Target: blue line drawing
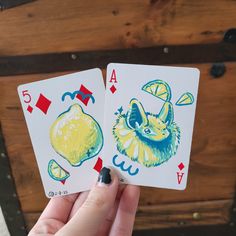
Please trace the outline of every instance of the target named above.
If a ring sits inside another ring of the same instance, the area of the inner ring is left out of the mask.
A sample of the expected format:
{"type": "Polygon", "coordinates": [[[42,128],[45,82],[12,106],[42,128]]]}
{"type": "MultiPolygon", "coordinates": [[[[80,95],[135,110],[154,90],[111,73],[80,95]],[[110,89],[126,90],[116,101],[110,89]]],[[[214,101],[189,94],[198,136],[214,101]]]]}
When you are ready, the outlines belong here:
{"type": "Polygon", "coordinates": [[[117,161],[116,160],[118,156],[119,155],[115,155],[112,160],[112,164],[113,162],[114,166],[119,167],[122,171],[127,172],[128,172],[129,175],[133,176],[138,174],[139,170],[139,168],[135,168],[137,169],[133,172],[131,172],[132,165],[131,164],[128,168],[124,168],[125,161],[120,162],[119,164],[115,162],[117,161]]]}
{"type": "Polygon", "coordinates": [[[137,162],[147,167],[152,167],[157,166],[167,161],[176,154],[180,141],[180,129],[174,121],[174,112],[172,102],[165,102],[162,107],[159,113],[154,113],[146,112],[141,102],[134,98],[129,102],[129,107],[127,112],[118,115],[117,119],[112,131],[116,142],[117,150],[122,154],[128,157],[133,161],[137,162]]]}
{"type": "Polygon", "coordinates": [[[192,105],[194,102],[194,96],[189,92],[187,92],[181,95],[181,96],[175,104],[175,105],[180,106],[192,105]]]}
{"type": "Polygon", "coordinates": [[[51,126],[49,132],[51,145],[56,152],[70,163],[73,167],[81,166],[83,162],[84,162],[96,156],[101,150],[103,146],[103,135],[102,130],[98,122],[90,115],[85,112],[79,104],[75,104],[70,106],[68,110],[60,114],[51,126]]]}
{"type": "Polygon", "coordinates": [[[121,115],[123,111],[123,107],[121,105],[121,107],[117,109],[117,111],[113,114],[117,115],[121,115]]]}
{"type": "Polygon", "coordinates": [[[142,90],[166,102],[170,102],[172,95],[171,96],[171,91],[170,87],[165,81],[159,80],[154,80],[145,84],[142,88],[142,90]]]}
{"type": "Polygon", "coordinates": [[[68,96],[73,100],[77,94],[80,94],[82,96],[82,100],[84,100],[88,97],[91,98],[93,104],[95,103],[95,99],[92,94],[84,94],[84,92],[77,90],[78,91],[70,92],[65,92],[62,96],[62,98],[61,98],[64,103],[66,96],[68,96]]]}
{"type": "Polygon", "coordinates": [[[51,178],[57,181],[59,181],[64,184],[66,180],[66,179],[70,177],[70,173],[66,170],[53,159],[51,159],[48,164],[48,173],[51,178]]]}

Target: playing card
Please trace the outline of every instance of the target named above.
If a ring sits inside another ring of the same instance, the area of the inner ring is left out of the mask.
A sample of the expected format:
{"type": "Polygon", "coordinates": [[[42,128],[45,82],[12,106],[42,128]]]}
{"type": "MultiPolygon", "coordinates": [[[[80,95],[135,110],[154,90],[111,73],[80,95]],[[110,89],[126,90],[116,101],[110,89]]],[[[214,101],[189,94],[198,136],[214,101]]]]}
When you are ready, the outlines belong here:
{"type": "Polygon", "coordinates": [[[102,165],[102,161],[99,154],[103,146],[103,134],[102,130],[104,107],[104,95],[105,89],[102,74],[98,68],[45,80],[26,84],[18,86],[18,92],[27,124],[30,136],[40,172],[45,191],[47,197],[50,197],[69,194],[90,189],[102,165]]]}
{"type": "Polygon", "coordinates": [[[119,64],[113,63],[108,65],[105,100],[104,137],[105,142],[102,154],[106,165],[114,167],[120,175],[121,182],[132,184],[182,190],[186,187],[190,154],[193,128],[196,104],[199,79],[199,70],[195,68],[138,65],[119,64]]]}

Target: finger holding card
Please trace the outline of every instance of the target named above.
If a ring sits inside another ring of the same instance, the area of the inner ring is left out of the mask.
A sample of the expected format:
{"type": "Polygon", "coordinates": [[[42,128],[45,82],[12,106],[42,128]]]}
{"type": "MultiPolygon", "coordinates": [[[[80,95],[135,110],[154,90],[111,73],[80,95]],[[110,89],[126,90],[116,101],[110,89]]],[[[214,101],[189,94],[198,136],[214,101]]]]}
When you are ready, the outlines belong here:
{"type": "Polygon", "coordinates": [[[26,84],[18,86],[18,91],[31,139],[40,172],[46,195],[50,197],[64,195],[90,189],[95,177],[102,166],[102,160],[99,155],[103,147],[104,140],[102,127],[103,123],[104,95],[105,88],[104,87],[102,75],[99,69],[90,70],[41,81],[26,84]]]}
{"type": "Polygon", "coordinates": [[[194,68],[189,68],[139,65],[117,64],[113,63],[108,65],[107,72],[107,88],[105,98],[104,136],[105,140],[104,148],[102,151],[102,156],[106,156],[105,165],[111,165],[119,172],[121,181],[131,184],[158,187],[182,190],[186,188],[194,119],[199,78],[199,71],[194,68]]]}

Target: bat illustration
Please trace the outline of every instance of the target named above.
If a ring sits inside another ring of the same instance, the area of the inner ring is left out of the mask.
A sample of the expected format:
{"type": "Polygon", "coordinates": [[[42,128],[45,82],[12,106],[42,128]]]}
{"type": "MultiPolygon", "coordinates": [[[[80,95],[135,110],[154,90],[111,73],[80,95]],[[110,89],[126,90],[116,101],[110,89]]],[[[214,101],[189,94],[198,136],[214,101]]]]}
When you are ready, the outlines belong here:
{"type": "Polygon", "coordinates": [[[125,155],[131,159],[147,167],[157,166],[167,161],[176,154],[180,140],[180,129],[174,121],[174,114],[172,102],[165,102],[159,114],[153,114],[145,111],[141,103],[137,99],[133,98],[130,102],[128,112],[124,114],[119,115],[113,128],[113,134],[117,144],[117,148],[120,153],[125,155]]]}

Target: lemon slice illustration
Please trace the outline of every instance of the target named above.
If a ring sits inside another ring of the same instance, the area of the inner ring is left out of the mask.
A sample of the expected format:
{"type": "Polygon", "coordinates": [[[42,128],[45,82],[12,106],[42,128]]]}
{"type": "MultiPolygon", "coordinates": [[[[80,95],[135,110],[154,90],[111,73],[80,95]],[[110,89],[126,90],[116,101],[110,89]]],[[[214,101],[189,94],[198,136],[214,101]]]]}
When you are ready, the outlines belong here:
{"type": "Polygon", "coordinates": [[[165,82],[161,80],[154,80],[149,82],[142,87],[142,91],[143,90],[151,94],[156,97],[160,98],[161,99],[164,101],[170,101],[171,97],[171,91],[169,85],[165,82]]]}
{"type": "Polygon", "coordinates": [[[94,157],[99,153],[102,148],[103,144],[103,135],[100,126],[96,120],[91,116],[83,111],[82,107],[78,104],[73,104],[68,110],[63,113],[55,120],[50,129],[50,139],[52,146],[56,152],[64,158],[73,166],[79,166],[85,161],[94,157]]]}
{"type": "Polygon", "coordinates": [[[194,100],[194,98],[192,94],[188,92],[187,92],[182,95],[181,96],[176,103],[177,107],[178,106],[190,105],[193,104],[194,100]]]}
{"type": "Polygon", "coordinates": [[[48,166],[48,172],[51,178],[55,179],[54,180],[63,182],[64,181],[70,176],[69,172],[68,172],[59,165],[56,161],[52,159],[52,160],[49,161],[48,166]]]}

